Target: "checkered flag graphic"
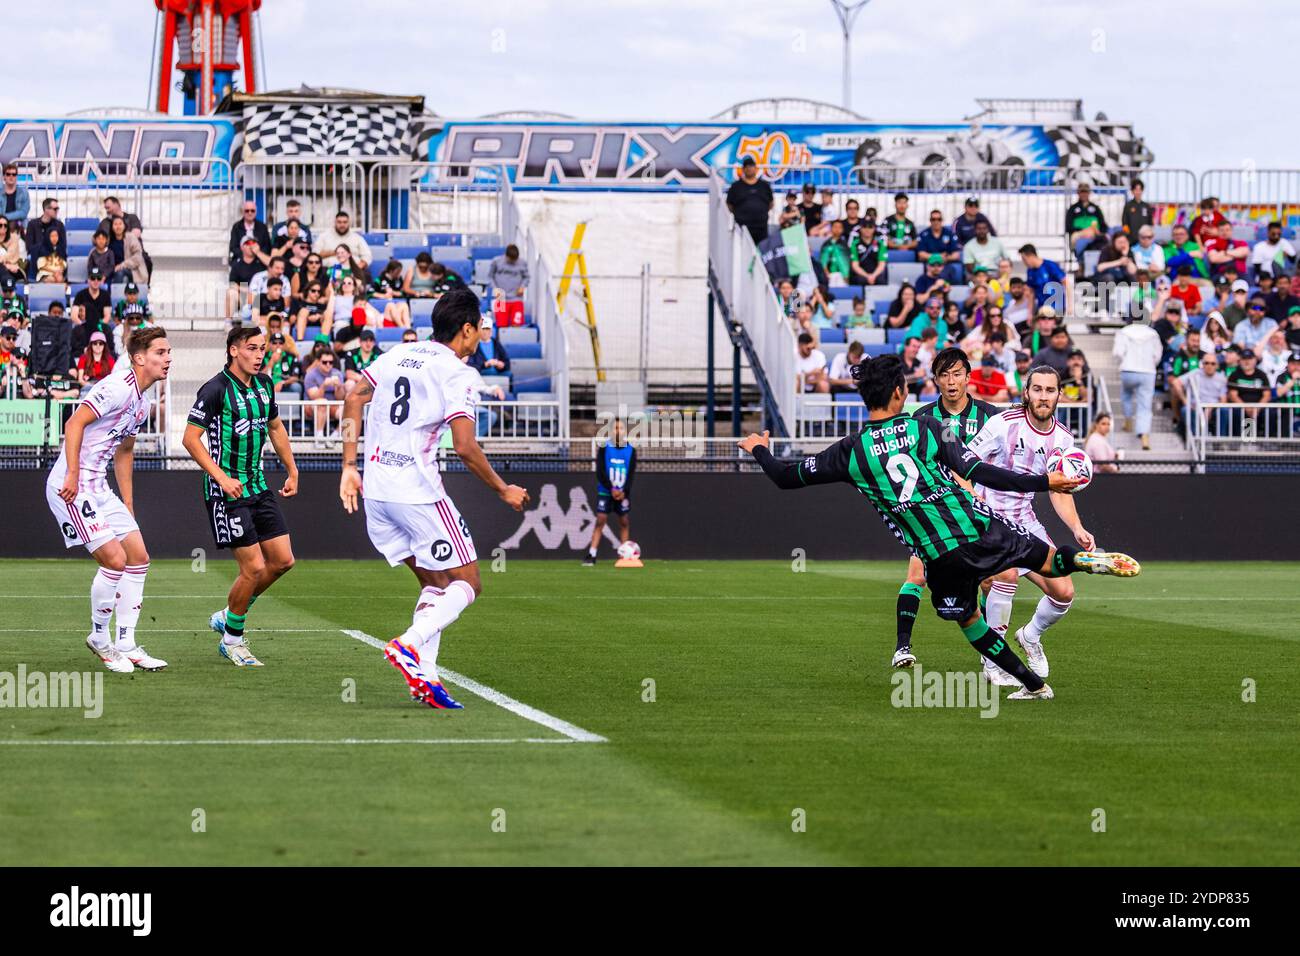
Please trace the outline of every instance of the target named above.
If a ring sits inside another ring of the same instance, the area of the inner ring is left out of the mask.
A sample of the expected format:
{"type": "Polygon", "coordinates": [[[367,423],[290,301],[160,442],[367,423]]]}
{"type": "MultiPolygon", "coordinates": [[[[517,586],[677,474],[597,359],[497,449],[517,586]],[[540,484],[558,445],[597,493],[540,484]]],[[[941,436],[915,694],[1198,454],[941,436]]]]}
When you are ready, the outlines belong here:
{"type": "Polygon", "coordinates": [[[242,128],[242,144],[250,156],[287,156],[302,155],[335,156],[407,156],[407,129],[410,119],[406,107],[353,104],[293,104],[245,107],[242,128]]]}
{"type": "Polygon", "coordinates": [[[1073,181],[1076,173],[1085,172],[1098,185],[1122,185],[1126,176],[1117,170],[1140,166],[1139,147],[1128,128],[1107,125],[1077,124],[1068,126],[1044,127],[1044,132],[1057,149],[1060,167],[1067,181],[1073,181]]]}

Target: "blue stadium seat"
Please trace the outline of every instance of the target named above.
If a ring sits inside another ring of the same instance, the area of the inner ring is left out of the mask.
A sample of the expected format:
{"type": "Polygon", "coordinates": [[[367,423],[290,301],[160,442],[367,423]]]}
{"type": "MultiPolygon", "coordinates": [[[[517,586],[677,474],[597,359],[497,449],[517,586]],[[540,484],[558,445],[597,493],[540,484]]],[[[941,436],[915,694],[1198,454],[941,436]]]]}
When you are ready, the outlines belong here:
{"type": "Polygon", "coordinates": [[[384,232],[365,232],[361,234],[367,244],[372,246],[386,244],[388,239],[384,232]]]}
{"type": "Polygon", "coordinates": [[[27,302],[29,312],[33,314],[47,311],[50,303],[57,301],[62,302],[66,309],[67,303],[67,289],[65,285],[53,283],[32,283],[27,288],[27,302]]]}
{"type": "Polygon", "coordinates": [[[877,325],[882,325],[888,316],[889,309],[892,304],[890,300],[880,300],[873,303],[872,310],[872,316],[877,325]]]}
{"type": "Polygon", "coordinates": [[[923,273],[924,266],[913,257],[912,261],[891,263],[887,268],[889,280],[892,285],[901,285],[904,281],[913,286],[923,273]]]}
{"type": "Polygon", "coordinates": [[[505,250],[505,246],[495,245],[483,245],[470,248],[471,258],[476,261],[481,260],[490,260],[504,254],[505,250]]]}
{"type": "Polygon", "coordinates": [[[960,304],[965,302],[969,297],[971,289],[968,285],[952,286],[949,296],[949,300],[960,304]]]}
{"type": "Polygon", "coordinates": [[[830,287],[831,294],[837,299],[845,299],[851,302],[856,295],[860,295],[861,290],[856,287],[850,286],[834,286],[830,287]]]}
{"type": "Polygon", "coordinates": [[[519,359],[542,359],[542,349],[540,343],[532,342],[521,342],[506,346],[506,350],[512,361],[519,359]]]}
{"type": "Polygon", "coordinates": [[[517,344],[534,343],[539,341],[539,333],[537,327],[523,326],[521,327],[505,327],[498,329],[497,334],[499,338],[508,350],[512,351],[517,344]]]}
{"type": "Polygon", "coordinates": [[[84,283],[88,275],[88,260],[84,257],[78,257],[69,259],[67,273],[67,277],[70,282],[84,283]]]}
{"type": "Polygon", "coordinates": [[[431,327],[431,313],[436,300],[428,298],[417,298],[409,300],[412,321],[412,325],[416,327],[431,327]]]}
{"type": "Polygon", "coordinates": [[[1203,314],[1199,315],[1191,315],[1187,317],[1188,324],[1191,329],[1200,330],[1204,325],[1208,317],[1203,314]]]}
{"type": "Polygon", "coordinates": [[[77,294],[88,287],[88,283],[84,281],[70,282],[69,291],[69,296],[70,300],[76,297],[77,294]]]}
{"type": "Polygon", "coordinates": [[[419,253],[430,251],[425,247],[421,246],[400,245],[391,247],[391,257],[401,260],[414,260],[419,253]]]}
{"type": "Polygon", "coordinates": [[[829,344],[842,344],[846,342],[844,330],[836,327],[822,327],[818,329],[821,342],[829,344]]]}
{"type": "Polygon", "coordinates": [[[868,343],[863,346],[866,355],[873,358],[888,354],[897,354],[897,349],[896,345],[889,343],[882,344],[876,343],[868,343]]]}
{"type": "Polygon", "coordinates": [[[397,343],[401,341],[402,334],[404,330],[400,328],[379,328],[374,330],[377,344],[383,345],[397,343]]]}
{"type": "Polygon", "coordinates": [[[93,245],[93,230],[75,230],[69,229],[65,237],[68,244],[86,245],[87,246],[93,245]]]}
{"type": "Polygon", "coordinates": [[[100,221],[98,218],[88,217],[71,217],[63,221],[66,229],[71,233],[74,230],[86,230],[92,233],[97,229],[100,221]]]}
{"type": "Polygon", "coordinates": [[[435,247],[459,246],[463,245],[463,238],[461,234],[430,233],[428,236],[428,246],[435,247]]]}
{"type": "Polygon", "coordinates": [[[916,250],[892,249],[888,250],[888,257],[887,261],[892,264],[895,263],[917,263],[916,250]]]}
{"type": "Polygon", "coordinates": [[[838,403],[853,404],[861,405],[865,403],[858,392],[837,392],[833,394],[833,400],[838,403]]]}
{"type": "Polygon", "coordinates": [[[886,329],[886,343],[890,345],[900,345],[904,343],[906,339],[910,334],[910,328],[892,329],[886,329]]]}
{"type": "Polygon", "coordinates": [[[548,375],[547,377],[537,377],[522,381],[516,381],[513,390],[516,395],[522,398],[527,398],[530,393],[550,392],[551,388],[551,381],[548,375]]]}
{"type": "Polygon", "coordinates": [[[440,262],[450,271],[458,274],[465,283],[470,283],[472,279],[472,274],[473,264],[471,260],[458,258],[450,259],[439,257],[436,260],[440,262]]]}
{"type": "Polygon", "coordinates": [[[88,243],[84,244],[74,244],[69,241],[68,248],[68,255],[69,259],[80,259],[85,260],[94,246],[88,243]]]}

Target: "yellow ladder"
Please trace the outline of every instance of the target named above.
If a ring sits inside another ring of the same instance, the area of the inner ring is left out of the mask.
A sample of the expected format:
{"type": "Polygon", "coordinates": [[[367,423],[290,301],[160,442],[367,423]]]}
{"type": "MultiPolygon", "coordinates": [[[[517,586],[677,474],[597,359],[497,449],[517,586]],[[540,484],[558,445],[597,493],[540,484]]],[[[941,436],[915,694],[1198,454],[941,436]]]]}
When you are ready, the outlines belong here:
{"type": "Polygon", "coordinates": [[[592,347],[594,365],[598,382],[603,382],[607,379],[602,365],[599,340],[596,320],[584,254],[581,248],[587,221],[577,222],[571,245],[564,266],[557,295],[557,313],[562,317],[564,313],[564,302],[569,292],[575,269],[581,283],[586,319],[592,347]]]}

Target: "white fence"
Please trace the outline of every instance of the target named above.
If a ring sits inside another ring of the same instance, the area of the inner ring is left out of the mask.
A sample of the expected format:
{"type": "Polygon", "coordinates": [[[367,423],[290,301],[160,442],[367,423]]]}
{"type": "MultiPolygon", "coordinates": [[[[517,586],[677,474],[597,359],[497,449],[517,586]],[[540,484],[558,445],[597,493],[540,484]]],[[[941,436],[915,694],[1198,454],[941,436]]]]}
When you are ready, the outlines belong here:
{"type": "Polygon", "coordinates": [[[365,223],[368,230],[408,230],[421,233],[446,232],[474,235],[504,235],[505,211],[511,197],[499,184],[507,182],[504,167],[485,164],[472,165],[384,160],[371,165],[367,179],[365,223]],[[495,173],[495,182],[474,181],[486,171],[495,173]]]}
{"type": "Polygon", "coordinates": [[[1185,414],[1190,433],[1188,437],[1197,453],[1198,460],[1205,461],[1218,456],[1258,456],[1262,458],[1284,454],[1294,455],[1300,448],[1300,405],[1281,403],[1218,403],[1212,404],[1190,405],[1185,414]]]}
{"type": "MultiPolygon", "coordinates": [[[[844,400],[836,401],[836,395],[822,393],[800,395],[796,404],[795,438],[839,438],[855,433],[868,423],[869,412],[865,404],[852,395],[846,395],[844,400]]],[[[1088,403],[1060,403],[1057,410],[1057,417],[1081,443],[1086,436],[1092,419],[1092,406],[1088,403]]],[[[1011,403],[999,403],[995,406],[1002,409],[1013,407],[1011,403]]]]}
{"type": "MultiPolygon", "coordinates": [[[[482,439],[567,439],[568,416],[562,414],[562,403],[557,400],[522,399],[514,401],[500,401],[489,399],[478,404],[477,434],[482,439]]],[[[311,441],[314,449],[341,449],[340,425],[343,402],[335,400],[318,400],[284,397],[277,395],[277,406],[279,414],[292,439],[298,442],[311,441]]],[[[362,421],[363,437],[366,416],[363,412],[362,421]]]]}

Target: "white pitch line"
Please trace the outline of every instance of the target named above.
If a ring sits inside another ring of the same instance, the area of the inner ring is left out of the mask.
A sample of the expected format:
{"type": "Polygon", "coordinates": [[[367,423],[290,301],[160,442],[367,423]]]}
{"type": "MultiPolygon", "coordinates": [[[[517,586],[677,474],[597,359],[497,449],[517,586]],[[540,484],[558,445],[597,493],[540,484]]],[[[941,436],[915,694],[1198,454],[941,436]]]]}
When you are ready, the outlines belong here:
{"type": "Polygon", "coordinates": [[[346,738],[330,740],[294,739],[202,740],[0,740],[0,746],[301,746],[370,745],[451,745],[474,744],[565,744],[574,743],[572,739],[540,738],[473,738],[451,739],[367,739],[346,738]]]}
{"type": "MultiPolygon", "coordinates": [[[[441,677],[461,688],[528,720],[561,734],[575,742],[598,743],[608,742],[606,738],[583,729],[512,698],[472,679],[439,666],[438,671],[441,677]]],[[[362,631],[343,629],[341,633],[381,650],[385,646],[384,642],[362,631]]]]}
{"type": "MultiPolygon", "coordinates": [[[[253,632],[264,634],[287,633],[335,633],[335,628],[282,629],[278,628],[258,628],[253,632]]],[[[187,628],[157,629],[137,629],[136,635],[161,634],[190,634],[197,630],[207,630],[196,625],[195,627],[187,628]]],[[[52,629],[47,627],[42,629],[28,628],[0,628],[0,634],[7,633],[49,633],[52,629]]]]}

